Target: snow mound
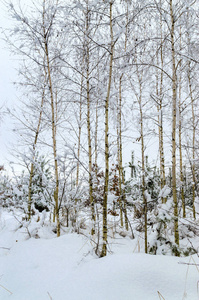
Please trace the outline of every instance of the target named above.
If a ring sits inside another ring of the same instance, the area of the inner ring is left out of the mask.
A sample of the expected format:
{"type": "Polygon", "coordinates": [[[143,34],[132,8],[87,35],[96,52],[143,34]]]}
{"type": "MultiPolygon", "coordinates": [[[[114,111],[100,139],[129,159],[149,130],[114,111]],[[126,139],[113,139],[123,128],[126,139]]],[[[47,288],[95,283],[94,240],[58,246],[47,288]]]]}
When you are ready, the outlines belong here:
{"type": "MultiPolygon", "coordinates": [[[[132,239],[125,239],[123,246],[112,245],[112,250],[114,254],[110,254],[104,258],[97,258],[92,251],[93,246],[91,241],[82,235],[72,234],[66,234],[58,238],[27,238],[27,234],[16,230],[17,223],[16,219],[8,214],[1,214],[0,235],[0,300],[7,300],[95,300],[154,300],[156,299],[175,300],[185,299],[194,300],[198,299],[197,286],[199,274],[197,268],[194,264],[188,265],[190,258],[181,258],[162,256],[155,256],[138,253],[134,253],[130,245],[132,239]]],[[[198,262],[198,258],[195,254],[191,262],[198,262]]]]}

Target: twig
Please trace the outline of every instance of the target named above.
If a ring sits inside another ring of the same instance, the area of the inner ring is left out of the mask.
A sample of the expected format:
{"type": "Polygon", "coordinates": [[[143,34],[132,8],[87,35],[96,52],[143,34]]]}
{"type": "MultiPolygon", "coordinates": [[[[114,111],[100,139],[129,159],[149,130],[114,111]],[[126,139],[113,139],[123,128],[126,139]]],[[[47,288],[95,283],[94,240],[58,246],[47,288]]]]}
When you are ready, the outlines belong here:
{"type": "Polygon", "coordinates": [[[9,250],[12,248],[3,247],[0,247],[0,249],[4,249],[9,250]]]}
{"type": "Polygon", "coordinates": [[[30,238],[31,238],[31,235],[29,231],[28,226],[30,224],[30,220],[29,223],[29,224],[25,226],[24,225],[22,221],[21,223],[20,219],[19,221],[15,215],[14,217],[21,225],[22,228],[24,226],[25,227],[30,238]]]}
{"type": "Polygon", "coordinates": [[[199,264],[193,263],[179,262],[177,263],[179,264],[190,265],[199,266],[199,264]]]}
{"type": "Polygon", "coordinates": [[[158,295],[160,299],[161,300],[161,299],[165,300],[165,299],[159,291],[157,291],[158,295]]]}
{"type": "Polygon", "coordinates": [[[188,265],[186,275],[185,284],[184,293],[183,300],[185,298],[187,293],[186,294],[187,285],[187,281],[189,270],[189,266],[192,265],[196,266],[196,267],[199,273],[198,265],[199,267],[198,263],[197,265],[196,263],[192,256],[191,256],[189,260],[189,263],[181,262],[181,264],[183,264],[188,265]],[[192,259],[194,263],[190,263],[190,262],[192,259]]]}
{"type": "Polygon", "coordinates": [[[49,296],[50,300],[54,300],[53,299],[50,294],[51,293],[47,292],[48,296],[49,296]]]}
{"type": "Polygon", "coordinates": [[[23,226],[23,224],[14,214],[14,218],[23,226]]]}
{"type": "Polygon", "coordinates": [[[0,287],[1,287],[11,294],[12,296],[13,293],[2,285],[0,283],[0,287]]]}

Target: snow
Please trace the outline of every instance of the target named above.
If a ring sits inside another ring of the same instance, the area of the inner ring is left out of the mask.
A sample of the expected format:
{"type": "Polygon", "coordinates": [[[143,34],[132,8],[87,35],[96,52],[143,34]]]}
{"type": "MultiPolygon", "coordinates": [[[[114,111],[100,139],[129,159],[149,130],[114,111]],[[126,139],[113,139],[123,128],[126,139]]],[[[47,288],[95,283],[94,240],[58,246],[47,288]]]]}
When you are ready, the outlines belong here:
{"type": "Polygon", "coordinates": [[[167,186],[165,185],[161,191],[160,192],[158,197],[161,198],[161,197],[165,198],[168,197],[171,191],[171,189],[167,186]]]}
{"type": "MultiPolygon", "coordinates": [[[[185,258],[179,258],[168,256],[158,255],[154,256],[141,253],[134,253],[134,247],[133,240],[128,237],[117,239],[117,242],[110,244],[111,251],[106,258],[99,258],[94,255],[92,242],[84,236],[73,233],[65,233],[60,238],[56,238],[52,232],[50,227],[46,225],[40,228],[39,236],[43,238],[30,238],[24,227],[20,228],[20,224],[12,214],[2,209],[0,217],[0,300],[43,300],[47,299],[60,300],[146,300],[164,299],[167,300],[178,300],[185,299],[194,300],[199,299],[197,289],[199,273],[195,264],[199,260],[197,255],[185,258]],[[193,265],[188,265],[189,261],[193,265]]],[[[32,233],[35,225],[33,224],[30,230],[32,233]]]]}

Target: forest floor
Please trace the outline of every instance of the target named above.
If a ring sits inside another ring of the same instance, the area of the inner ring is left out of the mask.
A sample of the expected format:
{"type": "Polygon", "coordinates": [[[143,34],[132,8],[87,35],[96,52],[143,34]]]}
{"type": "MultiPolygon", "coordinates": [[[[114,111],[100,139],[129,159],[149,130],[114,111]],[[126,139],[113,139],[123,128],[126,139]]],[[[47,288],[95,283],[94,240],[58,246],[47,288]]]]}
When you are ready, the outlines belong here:
{"type": "Polygon", "coordinates": [[[35,228],[26,229],[20,225],[20,216],[1,209],[0,216],[0,300],[47,300],[51,299],[56,300],[153,300],[157,299],[174,300],[194,300],[199,299],[199,273],[197,264],[199,264],[199,258],[196,254],[190,257],[177,257],[161,255],[147,255],[143,253],[136,253],[135,244],[133,240],[128,237],[122,237],[118,235],[110,245],[110,250],[107,257],[103,258],[98,258],[93,251],[93,245],[91,241],[83,235],[69,232],[64,234],[60,237],[56,238],[50,227],[46,225],[37,230],[37,234],[30,238],[30,231],[33,232],[35,228]]]}

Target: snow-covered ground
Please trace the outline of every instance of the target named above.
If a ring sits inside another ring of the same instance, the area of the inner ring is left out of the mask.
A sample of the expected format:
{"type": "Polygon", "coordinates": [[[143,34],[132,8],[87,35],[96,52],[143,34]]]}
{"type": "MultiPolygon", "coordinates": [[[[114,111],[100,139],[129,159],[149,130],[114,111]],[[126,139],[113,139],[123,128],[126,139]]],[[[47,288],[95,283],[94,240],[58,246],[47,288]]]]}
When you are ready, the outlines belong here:
{"type": "Polygon", "coordinates": [[[46,225],[40,230],[39,234],[40,238],[29,238],[28,233],[24,227],[20,228],[20,224],[12,214],[5,211],[1,211],[0,216],[0,300],[43,300],[47,299],[60,300],[153,300],[157,299],[174,300],[180,300],[184,299],[194,300],[199,299],[198,287],[199,273],[196,264],[199,263],[199,259],[196,254],[192,257],[180,258],[160,255],[154,256],[141,253],[135,253],[135,248],[133,242],[130,238],[118,238],[115,243],[110,246],[112,251],[106,258],[97,258],[92,250],[93,246],[91,241],[82,235],[67,233],[59,238],[57,238],[46,225]],[[187,265],[190,261],[191,265],[187,265]]]}

